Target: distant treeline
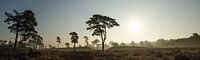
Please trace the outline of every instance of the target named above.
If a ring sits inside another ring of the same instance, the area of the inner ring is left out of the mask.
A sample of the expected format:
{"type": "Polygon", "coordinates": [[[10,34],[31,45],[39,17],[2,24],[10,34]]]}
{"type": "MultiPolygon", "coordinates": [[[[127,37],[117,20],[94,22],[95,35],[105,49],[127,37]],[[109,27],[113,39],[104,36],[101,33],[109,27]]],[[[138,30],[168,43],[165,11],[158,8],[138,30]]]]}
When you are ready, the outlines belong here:
{"type": "Polygon", "coordinates": [[[138,43],[136,43],[133,41],[129,43],[125,43],[121,42],[121,43],[111,41],[110,43],[112,46],[113,47],[121,47],[125,46],[140,47],[145,47],[160,48],[172,48],[181,47],[179,48],[186,47],[200,47],[200,35],[196,33],[193,33],[192,36],[191,36],[187,38],[170,39],[159,39],[155,41],[152,42],[147,40],[143,41],[141,41],[138,43]]]}
{"type": "Polygon", "coordinates": [[[192,36],[188,37],[189,38],[185,38],[171,39],[167,40],[163,39],[160,39],[155,42],[152,42],[153,47],[200,47],[200,35],[196,33],[193,33],[192,36]]]}
{"type": "Polygon", "coordinates": [[[156,41],[152,42],[145,40],[147,41],[141,41],[138,43],[131,42],[130,45],[133,46],[147,47],[151,47],[164,48],[169,48],[184,47],[200,47],[200,35],[196,33],[193,33],[193,35],[187,38],[183,38],[173,39],[159,39],[156,41]]]}

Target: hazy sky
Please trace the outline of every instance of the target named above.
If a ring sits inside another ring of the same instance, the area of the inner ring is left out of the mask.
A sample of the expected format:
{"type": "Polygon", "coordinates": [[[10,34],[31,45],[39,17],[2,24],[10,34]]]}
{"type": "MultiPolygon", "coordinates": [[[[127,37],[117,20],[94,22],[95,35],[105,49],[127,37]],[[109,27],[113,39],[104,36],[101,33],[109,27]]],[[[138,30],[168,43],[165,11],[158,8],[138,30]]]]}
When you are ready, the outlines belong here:
{"type": "Polygon", "coordinates": [[[106,42],[113,40],[113,41],[122,42],[131,42],[132,40],[137,42],[145,40],[154,41],[161,38],[168,39],[182,38],[191,36],[192,33],[197,32],[195,33],[200,33],[200,0],[1,0],[0,3],[0,39],[5,40],[16,37],[15,36],[15,34],[9,32],[11,31],[7,29],[8,24],[4,23],[5,18],[6,20],[5,12],[12,12],[12,8],[20,12],[25,11],[23,10],[29,9],[33,11],[36,15],[36,18],[38,22],[37,31],[39,31],[39,34],[43,36],[44,41],[46,45],[51,44],[55,44],[56,39],[56,35],[61,37],[62,45],[63,47],[64,45],[65,41],[70,42],[70,37],[69,32],[73,32],[74,31],[78,33],[80,37],[79,41],[81,44],[85,44],[83,38],[82,38],[84,35],[89,36],[89,41],[93,40],[97,38],[99,39],[99,37],[93,37],[91,36],[92,32],[86,30],[87,25],[84,23],[94,14],[100,14],[108,16],[115,18],[120,25],[119,27],[115,27],[109,30],[108,33],[108,38],[106,42]]]}

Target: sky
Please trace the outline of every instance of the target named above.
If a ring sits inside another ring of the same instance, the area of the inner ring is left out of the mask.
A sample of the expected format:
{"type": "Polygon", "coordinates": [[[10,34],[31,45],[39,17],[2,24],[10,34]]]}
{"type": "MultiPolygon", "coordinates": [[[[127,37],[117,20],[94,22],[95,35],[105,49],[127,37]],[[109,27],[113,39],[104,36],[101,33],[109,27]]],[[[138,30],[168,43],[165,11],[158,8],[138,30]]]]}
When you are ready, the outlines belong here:
{"type": "Polygon", "coordinates": [[[51,44],[56,46],[56,38],[58,35],[61,39],[61,46],[64,47],[66,42],[70,42],[70,37],[69,33],[72,32],[77,32],[79,36],[79,44],[85,45],[86,43],[84,41],[83,36],[88,36],[89,38],[89,42],[95,39],[99,39],[100,41],[100,37],[94,36],[91,35],[93,31],[90,31],[86,30],[87,25],[85,22],[94,14],[99,14],[103,15],[108,16],[115,19],[120,25],[119,27],[115,27],[108,30],[108,37],[106,41],[107,43],[110,41],[123,42],[128,43],[132,41],[133,41],[137,42],[146,40],[151,41],[155,41],[158,39],[169,39],[184,38],[188,37],[192,35],[192,33],[200,33],[200,0],[1,0],[0,3],[0,39],[3,40],[7,40],[11,38],[15,38],[15,34],[9,32],[11,31],[7,29],[8,25],[3,21],[6,19],[5,12],[9,12],[13,14],[12,9],[18,10],[16,11],[22,12],[25,10],[32,10],[36,15],[36,19],[38,23],[38,25],[36,28],[39,33],[43,38],[45,45],[51,44]]]}

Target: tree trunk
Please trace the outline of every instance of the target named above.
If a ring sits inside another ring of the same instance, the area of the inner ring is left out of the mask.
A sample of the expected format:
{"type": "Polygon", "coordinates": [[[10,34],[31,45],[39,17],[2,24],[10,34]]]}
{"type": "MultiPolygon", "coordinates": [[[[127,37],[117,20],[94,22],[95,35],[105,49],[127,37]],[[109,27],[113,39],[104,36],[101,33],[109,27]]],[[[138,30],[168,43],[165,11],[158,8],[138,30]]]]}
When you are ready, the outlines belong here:
{"type": "Polygon", "coordinates": [[[104,51],[104,42],[102,34],[101,33],[102,45],[102,51],[104,51]]]}
{"type": "Polygon", "coordinates": [[[102,35],[102,51],[104,51],[104,47],[105,45],[104,44],[107,37],[107,32],[105,27],[104,30],[105,31],[104,34],[100,34],[102,35]]]}
{"type": "Polygon", "coordinates": [[[73,47],[75,51],[76,46],[75,48],[75,42],[73,47]]]}
{"type": "Polygon", "coordinates": [[[37,44],[35,43],[33,43],[33,49],[36,50],[37,50],[37,44]]]}
{"type": "Polygon", "coordinates": [[[14,53],[16,50],[18,37],[18,26],[17,28],[15,40],[14,47],[14,53]]]}
{"type": "Polygon", "coordinates": [[[104,51],[104,41],[102,41],[102,51],[104,51]]]}
{"type": "Polygon", "coordinates": [[[87,47],[89,47],[89,44],[87,40],[86,44],[87,42],[87,47]]]}
{"type": "Polygon", "coordinates": [[[74,43],[74,51],[76,51],[76,43],[74,43]]]}
{"type": "Polygon", "coordinates": [[[103,36],[101,32],[102,45],[102,51],[104,51],[104,41],[105,41],[103,36]]]}
{"type": "Polygon", "coordinates": [[[58,42],[58,47],[56,48],[59,48],[59,44],[58,42]]]}

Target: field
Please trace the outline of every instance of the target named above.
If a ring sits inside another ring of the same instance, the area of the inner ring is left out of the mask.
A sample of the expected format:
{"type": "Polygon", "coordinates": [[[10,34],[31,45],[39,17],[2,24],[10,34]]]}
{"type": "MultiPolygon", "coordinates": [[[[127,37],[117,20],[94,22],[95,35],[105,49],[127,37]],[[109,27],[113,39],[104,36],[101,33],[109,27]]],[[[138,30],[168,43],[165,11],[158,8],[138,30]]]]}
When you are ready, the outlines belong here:
{"type": "MultiPolygon", "coordinates": [[[[74,49],[68,48],[63,48],[55,49],[57,48],[51,49],[42,49],[38,50],[24,49],[18,49],[18,52],[15,54],[8,52],[12,50],[7,50],[1,51],[0,58],[0,60],[200,60],[200,48],[151,48],[133,47],[113,47],[115,48],[111,48],[103,52],[99,50],[94,50],[87,48],[77,48],[75,52],[74,49]]],[[[1,50],[3,50],[2,48],[1,50]]]]}

